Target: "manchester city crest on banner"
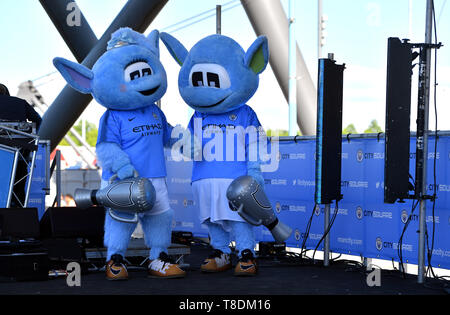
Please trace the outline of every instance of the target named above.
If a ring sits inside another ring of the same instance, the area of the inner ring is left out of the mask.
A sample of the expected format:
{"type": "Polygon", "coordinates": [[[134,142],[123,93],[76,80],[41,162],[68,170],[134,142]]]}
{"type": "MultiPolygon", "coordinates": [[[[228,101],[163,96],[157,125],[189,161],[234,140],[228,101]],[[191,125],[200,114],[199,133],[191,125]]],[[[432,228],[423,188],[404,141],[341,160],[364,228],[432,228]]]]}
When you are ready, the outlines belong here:
{"type": "Polygon", "coordinates": [[[362,150],[359,150],[357,153],[357,160],[358,162],[362,162],[364,158],[364,154],[362,150]]]}
{"type": "Polygon", "coordinates": [[[363,209],[361,207],[357,207],[356,211],[356,215],[359,220],[361,220],[363,217],[363,209]]]}
{"type": "Polygon", "coordinates": [[[321,211],[320,206],[318,205],[316,205],[315,210],[315,215],[318,216],[320,215],[321,211]]]}
{"type": "Polygon", "coordinates": [[[378,251],[381,251],[383,246],[382,240],[379,236],[376,240],[376,247],[378,251]]]}
{"type": "Polygon", "coordinates": [[[408,214],[406,210],[403,210],[401,214],[401,220],[403,224],[406,224],[408,220],[408,214]]]}
{"type": "Polygon", "coordinates": [[[298,242],[300,240],[301,236],[301,234],[299,230],[297,228],[295,231],[295,238],[298,242]]]}
{"type": "Polygon", "coordinates": [[[275,208],[277,213],[280,213],[281,211],[281,205],[278,201],[276,204],[276,207],[275,208]]]}

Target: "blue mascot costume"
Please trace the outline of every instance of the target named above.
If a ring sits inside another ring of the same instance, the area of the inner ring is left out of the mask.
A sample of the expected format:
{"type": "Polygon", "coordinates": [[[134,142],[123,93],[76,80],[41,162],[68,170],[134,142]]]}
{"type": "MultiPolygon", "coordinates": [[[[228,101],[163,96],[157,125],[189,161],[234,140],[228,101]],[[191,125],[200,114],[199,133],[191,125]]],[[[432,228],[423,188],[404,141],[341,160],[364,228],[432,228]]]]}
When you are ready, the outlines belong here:
{"type": "Polygon", "coordinates": [[[238,276],[254,276],[257,272],[257,268],[254,250],[256,245],[253,227],[230,209],[226,194],[229,186],[236,178],[246,175],[253,176],[263,188],[264,180],[261,173],[260,158],[251,158],[257,150],[255,144],[262,128],[256,114],[246,103],[257,91],[259,84],[259,75],[266,69],[269,59],[268,39],[264,36],[258,37],[247,52],[231,38],[220,35],[209,36],[199,41],[189,52],[177,39],[166,33],[161,33],[161,39],[181,68],[179,75],[179,90],[184,101],[196,111],[189,124],[189,131],[202,141],[203,157],[194,160],[192,183],[193,192],[199,208],[201,222],[207,226],[214,251],[203,263],[201,268],[203,272],[222,272],[232,268],[230,256],[231,252],[229,245],[231,240],[235,240],[239,258],[234,274],[238,276]]]}
{"type": "MultiPolygon", "coordinates": [[[[102,170],[102,188],[108,185],[111,178],[116,176],[120,181],[137,175],[150,180],[155,188],[156,196],[154,207],[148,212],[139,216],[147,246],[150,248],[148,273],[150,277],[169,278],[185,277],[185,272],[171,262],[167,254],[171,241],[173,211],[170,207],[166,182],[166,173],[164,148],[172,145],[171,133],[173,128],[167,122],[164,114],[155,104],[167,91],[167,78],[166,73],[159,59],[159,32],[155,30],[147,37],[128,28],[121,28],[113,34],[105,54],[99,58],[91,71],[82,65],[56,57],[53,63],[65,79],[73,88],[84,94],[92,94],[96,101],[107,109],[100,122],[97,150],[97,157],[102,170]]],[[[129,279],[124,259],[131,236],[137,226],[137,222],[125,222],[131,214],[117,212],[125,221],[114,220],[110,215],[106,214],[104,244],[107,248],[107,256],[106,275],[108,280],[120,280],[129,279]]]]}

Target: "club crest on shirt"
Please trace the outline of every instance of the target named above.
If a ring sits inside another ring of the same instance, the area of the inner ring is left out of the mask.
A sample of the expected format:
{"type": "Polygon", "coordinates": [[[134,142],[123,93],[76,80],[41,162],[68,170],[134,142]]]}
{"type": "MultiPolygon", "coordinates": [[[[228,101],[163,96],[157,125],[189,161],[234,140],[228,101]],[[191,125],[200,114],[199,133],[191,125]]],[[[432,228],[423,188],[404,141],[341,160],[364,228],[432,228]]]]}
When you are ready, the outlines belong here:
{"type": "Polygon", "coordinates": [[[159,120],[159,116],[155,113],[153,113],[153,115],[154,119],[159,120]]]}
{"type": "Polygon", "coordinates": [[[236,121],[238,117],[236,116],[238,115],[233,114],[229,116],[229,119],[232,121],[236,121]]]}

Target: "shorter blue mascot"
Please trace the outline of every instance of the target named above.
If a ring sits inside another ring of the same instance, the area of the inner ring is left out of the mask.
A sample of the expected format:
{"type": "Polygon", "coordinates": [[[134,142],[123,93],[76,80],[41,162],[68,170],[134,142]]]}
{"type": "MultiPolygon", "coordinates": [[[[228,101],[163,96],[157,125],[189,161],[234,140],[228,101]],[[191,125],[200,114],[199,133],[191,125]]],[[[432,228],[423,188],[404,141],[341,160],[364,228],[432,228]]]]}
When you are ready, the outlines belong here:
{"type": "MultiPolygon", "coordinates": [[[[150,249],[149,257],[150,261],[148,272],[150,277],[171,278],[185,277],[185,272],[178,265],[171,263],[167,253],[171,242],[173,211],[170,207],[166,182],[166,173],[164,148],[173,144],[171,137],[172,127],[167,123],[165,115],[155,104],[166,93],[167,87],[166,73],[159,59],[159,32],[155,30],[147,37],[128,28],[122,28],[114,33],[108,45],[107,51],[95,64],[92,71],[82,65],[55,57],[54,64],[69,84],[75,89],[84,94],[92,94],[96,101],[107,109],[100,122],[97,149],[98,161],[102,168],[102,187],[107,186],[112,176],[122,180],[138,175],[151,181],[156,191],[155,206],[148,212],[139,216],[147,245],[150,249]]],[[[108,280],[120,280],[129,279],[124,259],[131,236],[138,223],[114,220],[110,215],[106,215],[104,243],[107,248],[107,256],[106,275],[108,280]]],[[[128,219],[130,214],[117,212],[123,218],[128,219]]]]}
{"type": "Polygon", "coordinates": [[[199,41],[189,52],[177,39],[166,33],[161,33],[161,38],[170,53],[181,67],[179,75],[179,91],[184,100],[195,112],[189,125],[189,129],[197,138],[202,139],[203,157],[194,161],[192,180],[192,187],[200,212],[200,221],[208,227],[213,252],[203,263],[201,268],[203,272],[222,272],[232,268],[230,242],[235,240],[239,258],[234,274],[238,276],[251,276],[257,274],[257,268],[254,250],[256,245],[253,227],[245,221],[235,212],[231,211],[226,193],[229,186],[238,177],[248,175],[254,177],[263,188],[264,182],[261,172],[261,161],[258,157],[258,140],[262,128],[255,112],[246,103],[257,91],[259,84],[259,74],[263,72],[268,65],[269,57],[268,39],[264,36],[258,37],[246,53],[239,44],[229,37],[218,35],[209,36],[199,41]]]}

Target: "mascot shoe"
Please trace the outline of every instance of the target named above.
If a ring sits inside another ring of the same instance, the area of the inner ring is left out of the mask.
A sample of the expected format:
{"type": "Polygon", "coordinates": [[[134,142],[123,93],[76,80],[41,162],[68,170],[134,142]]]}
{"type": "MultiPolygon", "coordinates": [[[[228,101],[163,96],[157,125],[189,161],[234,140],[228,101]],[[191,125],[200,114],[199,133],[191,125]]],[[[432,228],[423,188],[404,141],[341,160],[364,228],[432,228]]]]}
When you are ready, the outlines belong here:
{"type": "Polygon", "coordinates": [[[203,263],[201,267],[201,271],[207,273],[212,273],[223,272],[228,270],[232,268],[231,262],[231,258],[229,254],[226,254],[219,250],[214,250],[214,251],[203,263]]]}
{"type": "Polygon", "coordinates": [[[172,263],[169,257],[166,253],[162,252],[158,259],[153,260],[149,263],[148,270],[148,276],[151,278],[161,278],[165,279],[184,278],[187,273],[181,269],[178,264],[172,263]]]}
{"type": "Polygon", "coordinates": [[[253,253],[248,249],[243,251],[240,259],[235,269],[234,274],[236,276],[255,276],[257,273],[257,267],[256,260],[253,255],[253,253]]]}
{"type": "Polygon", "coordinates": [[[120,255],[114,255],[110,258],[112,259],[107,263],[106,268],[106,277],[107,279],[112,281],[121,280],[128,280],[128,274],[127,269],[124,263],[123,264],[124,258],[120,255]]]}

